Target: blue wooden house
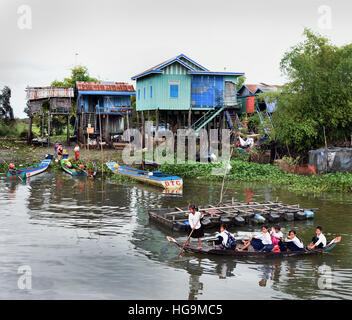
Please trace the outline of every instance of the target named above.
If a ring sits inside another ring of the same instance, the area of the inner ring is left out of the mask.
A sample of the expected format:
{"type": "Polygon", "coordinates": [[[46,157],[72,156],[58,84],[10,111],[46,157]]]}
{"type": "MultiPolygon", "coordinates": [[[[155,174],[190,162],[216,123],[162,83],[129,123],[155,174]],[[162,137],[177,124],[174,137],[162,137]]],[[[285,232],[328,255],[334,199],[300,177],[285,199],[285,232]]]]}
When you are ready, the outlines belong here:
{"type": "Polygon", "coordinates": [[[76,81],[77,95],[77,105],[76,109],[78,126],[77,124],[78,135],[79,142],[87,143],[87,127],[93,128],[90,133],[90,138],[95,139],[99,141],[101,132],[102,140],[109,143],[112,136],[122,134],[124,130],[129,126],[129,121],[132,114],[131,101],[131,96],[135,95],[134,87],[130,84],[118,82],[92,82],[76,81]]]}
{"type": "Polygon", "coordinates": [[[147,111],[149,119],[151,112],[155,112],[157,128],[160,120],[175,128],[192,128],[198,131],[206,126],[218,128],[225,124],[225,117],[229,115],[229,111],[238,109],[236,86],[239,77],[245,73],[231,72],[217,72],[211,71],[183,54],[172,58],[142,72],[132,77],[136,82],[136,110],[142,117],[142,124],[147,111]],[[220,120],[222,115],[224,121],[220,120]]]}

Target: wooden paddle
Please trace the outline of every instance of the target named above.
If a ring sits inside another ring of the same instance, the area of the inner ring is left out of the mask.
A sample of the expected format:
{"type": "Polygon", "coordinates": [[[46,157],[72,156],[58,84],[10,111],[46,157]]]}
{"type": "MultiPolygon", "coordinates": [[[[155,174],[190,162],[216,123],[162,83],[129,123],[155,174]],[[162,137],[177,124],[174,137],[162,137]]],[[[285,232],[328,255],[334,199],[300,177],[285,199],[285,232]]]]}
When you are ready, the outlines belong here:
{"type": "MultiPolygon", "coordinates": [[[[195,229],[192,229],[186,241],[180,250],[180,251],[177,257],[179,257],[182,253],[186,244],[189,240],[195,229]]],[[[201,219],[202,218],[202,214],[200,212],[200,216],[195,225],[197,225],[201,219]]]]}

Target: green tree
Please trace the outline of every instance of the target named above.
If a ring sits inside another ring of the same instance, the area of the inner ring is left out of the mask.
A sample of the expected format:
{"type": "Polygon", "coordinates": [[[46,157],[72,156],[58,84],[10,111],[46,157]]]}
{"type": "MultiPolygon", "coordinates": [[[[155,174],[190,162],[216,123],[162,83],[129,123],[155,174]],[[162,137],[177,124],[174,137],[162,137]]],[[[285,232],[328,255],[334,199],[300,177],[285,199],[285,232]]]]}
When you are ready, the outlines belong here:
{"type": "Polygon", "coordinates": [[[352,125],[352,44],[337,47],[329,42],[329,40],[306,29],[304,33],[305,37],[304,41],[291,48],[284,56],[280,66],[283,73],[289,80],[281,92],[271,94],[266,97],[277,100],[278,109],[273,115],[273,120],[276,136],[279,141],[299,152],[304,152],[312,148],[324,146],[324,127],[328,143],[334,143],[338,141],[343,141],[350,138],[352,125]]]}
{"type": "Polygon", "coordinates": [[[246,77],[244,76],[239,76],[238,79],[238,81],[236,85],[236,90],[238,91],[242,86],[245,82],[246,81],[246,77]]]}
{"type": "Polygon", "coordinates": [[[65,77],[63,81],[60,81],[56,80],[51,83],[51,86],[57,87],[64,86],[68,86],[75,87],[76,83],[76,81],[99,81],[98,79],[91,77],[90,76],[87,67],[80,65],[71,69],[71,76],[70,78],[66,78],[65,77]]]}

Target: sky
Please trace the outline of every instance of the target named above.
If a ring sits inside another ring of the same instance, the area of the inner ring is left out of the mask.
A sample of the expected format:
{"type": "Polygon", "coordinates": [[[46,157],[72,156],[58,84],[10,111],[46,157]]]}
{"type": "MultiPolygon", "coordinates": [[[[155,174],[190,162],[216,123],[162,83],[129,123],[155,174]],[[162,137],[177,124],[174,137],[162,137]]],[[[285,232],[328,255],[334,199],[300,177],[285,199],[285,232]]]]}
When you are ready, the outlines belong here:
{"type": "Polygon", "coordinates": [[[227,0],[122,0],[62,0],[58,1],[48,0],[0,0],[0,88],[6,85],[12,89],[11,103],[16,117],[25,117],[23,110],[26,105],[25,87],[30,86],[47,86],[54,80],[60,80],[71,75],[69,70],[77,64],[87,65],[91,76],[107,81],[127,82],[134,84],[131,77],[171,57],[183,53],[212,71],[245,72],[248,83],[282,84],[287,80],[282,76],[279,66],[283,54],[303,39],[302,35],[305,27],[326,36],[336,45],[351,44],[352,32],[352,0],[253,0],[249,1],[227,0]]]}

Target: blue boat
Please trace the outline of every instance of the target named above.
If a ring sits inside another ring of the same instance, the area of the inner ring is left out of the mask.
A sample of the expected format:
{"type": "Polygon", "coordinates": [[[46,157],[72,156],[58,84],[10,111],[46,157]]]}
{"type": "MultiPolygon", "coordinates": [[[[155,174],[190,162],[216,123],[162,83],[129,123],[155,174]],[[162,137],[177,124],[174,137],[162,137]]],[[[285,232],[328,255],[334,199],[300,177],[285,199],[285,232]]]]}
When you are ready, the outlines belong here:
{"type": "Polygon", "coordinates": [[[8,169],[7,176],[11,178],[12,177],[18,177],[23,180],[24,179],[37,175],[45,171],[49,166],[53,158],[53,155],[49,154],[48,154],[42,162],[31,166],[19,169],[14,168],[16,167],[10,168],[8,169]]]}
{"type": "Polygon", "coordinates": [[[108,168],[117,174],[123,175],[142,182],[148,183],[156,186],[164,188],[166,190],[178,190],[183,188],[183,182],[182,178],[162,173],[161,171],[155,171],[151,172],[132,168],[120,166],[115,162],[107,162],[106,164],[108,168]]]}

